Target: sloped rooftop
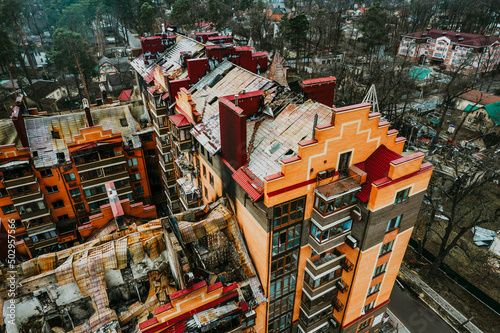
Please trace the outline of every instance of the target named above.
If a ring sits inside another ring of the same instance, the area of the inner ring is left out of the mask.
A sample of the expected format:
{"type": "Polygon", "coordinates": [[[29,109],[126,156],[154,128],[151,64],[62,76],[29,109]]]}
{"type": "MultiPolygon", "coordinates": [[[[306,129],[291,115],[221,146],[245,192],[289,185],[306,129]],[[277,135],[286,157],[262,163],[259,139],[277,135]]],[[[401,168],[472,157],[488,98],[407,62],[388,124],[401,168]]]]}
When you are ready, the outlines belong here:
{"type": "MultiPolygon", "coordinates": [[[[80,129],[86,127],[86,119],[84,111],[64,114],[46,117],[25,117],[25,124],[31,151],[37,151],[39,156],[33,157],[33,161],[36,168],[50,167],[54,165],[58,164],[57,153],[64,153],[65,159],[69,161],[69,153],[67,148],[67,144],[74,141],[74,136],[80,134],[80,129]],[[53,132],[58,132],[59,139],[53,137],[53,132]]],[[[127,143],[131,142],[134,148],[140,147],[141,143],[139,137],[133,134],[140,128],[138,121],[134,118],[127,105],[120,106],[106,107],[101,109],[91,110],[92,117],[95,126],[101,125],[104,130],[112,130],[113,133],[121,133],[123,140],[127,143]],[[120,119],[127,119],[127,126],[122,126],[120,119]]]]}
{"type": "Polygon", "coordinates": [[[182,52],[192,52],[192,58],[197,58],[203,55],[204,45],[191,38],[181,35],[177,35],[176,43],[170,48],[152,64],[147,67],[144,63],[144,59],[142,54],[131,62],[132,67],[147,81],[151,82],[153,78],[151,74],[157,66],[160,66],[162,73],[172,79],[180,78],[184,70],[183,69],[180,61],[182,52]]]}

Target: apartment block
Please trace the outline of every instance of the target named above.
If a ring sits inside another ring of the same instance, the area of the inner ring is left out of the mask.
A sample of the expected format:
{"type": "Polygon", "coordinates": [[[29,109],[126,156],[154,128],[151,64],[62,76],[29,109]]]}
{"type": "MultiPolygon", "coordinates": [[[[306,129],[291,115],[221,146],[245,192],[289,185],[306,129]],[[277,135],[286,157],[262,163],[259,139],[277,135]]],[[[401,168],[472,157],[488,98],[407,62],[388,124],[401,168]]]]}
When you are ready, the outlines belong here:
{"type": "Polygon", "coordinates": [[[153,140],[152,127],[142,126],[136,119],[128,106],[118,104],[86,107],[84,112],[68,112],[50,116],[32,115],[26,108],[22,96],[19,96],[11,118],[0,123],[4,131],[0,148],[1,196],[0,200],[2,227],[7,233],[10,229],[9,220],[15,221],[16,254],[20,258],[32,258],[38,255],[63,249],[85,241],[113,219],[106,184],[113,183],[121,201],[126,216],[147,219],[156,218],[156,208],[151,203],[151,192],[149,180],[146,146],[153,140]]]}
{"type": "Polygon", "coordinates": [[[447,70],[454,71],[458,70],[465,73],[488,72],[495,70],[500,62],[500,38],[487,35],[472,34],[459,32],[438,30],[434,29],[426,29],[428,30],[403,35],[398,51],[398,55],[413,61],[445,66],[447,70]]]}
{"type": "MultiPolygon", "coordinates": [[[[178,35],[176,43],[164,49],[156,65],[145,66],[140,58],[133,61],[142,90],[146,108],[152,120],[164,157],[161,161],[166,199],[171,212],[214,202],[225,196],[239,224],[261,284],[266,302],[255,309],[255,325],[249,329],[260,332],[376,332],[379,328],[433,168],[420,153],[403,156],[404,138],[365,103],[336,109],[334,105],[335,76],[302,81],[300,95],[284,85],[286,73],[277,53],[263,73],[258,53],[226,43],[212,43],[215,33],[201,33],[195,37],[200,42],[178,35]]],[[[158,326],[162,321],[158,318],[150,323],[158,326]]]]}

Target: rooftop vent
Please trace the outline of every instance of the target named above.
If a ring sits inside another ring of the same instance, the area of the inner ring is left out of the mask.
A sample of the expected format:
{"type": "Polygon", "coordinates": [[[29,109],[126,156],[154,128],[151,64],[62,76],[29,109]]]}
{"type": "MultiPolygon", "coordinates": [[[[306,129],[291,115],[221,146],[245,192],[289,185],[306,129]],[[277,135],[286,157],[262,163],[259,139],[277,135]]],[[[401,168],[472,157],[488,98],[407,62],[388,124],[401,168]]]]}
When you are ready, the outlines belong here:
{"type": "Polygon", "coordinates": [[[422,37],[426,37],[427,35],[426,31],[425,33],[424,31],[422,34],[422,37]]]}
{"type": "Polygon", "coordinates": [[[443,36],[447,34],[446,30],[445,32],[444,30],[442,33],[443,36]]]}
{"type": "Polygon", "coordinates": [[[429,26],[427,29],[426,27],[426,31],[430,31],[431,29],[429,26]]]}
{"type": "Polygon", "coordinates": [[[465,38],[461,37],[457,40],[459,41],[463,41],[464,39],[465,38]]]}

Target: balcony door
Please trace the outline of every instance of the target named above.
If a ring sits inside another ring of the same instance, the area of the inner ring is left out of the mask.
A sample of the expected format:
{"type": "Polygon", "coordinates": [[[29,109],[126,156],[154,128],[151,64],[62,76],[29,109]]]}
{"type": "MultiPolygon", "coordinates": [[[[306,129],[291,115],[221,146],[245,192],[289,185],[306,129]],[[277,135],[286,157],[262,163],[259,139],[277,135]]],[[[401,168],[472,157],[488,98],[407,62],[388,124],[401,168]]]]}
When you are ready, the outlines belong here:
{"type": "Polygon", "coordinates": [[[347,153],[343,153],[340,155],[338,167],[338,171],[341,177],[345,177],[348,176],[349,172],[348,173],[350,162],[352,152],[345,152],[347,153]]]}

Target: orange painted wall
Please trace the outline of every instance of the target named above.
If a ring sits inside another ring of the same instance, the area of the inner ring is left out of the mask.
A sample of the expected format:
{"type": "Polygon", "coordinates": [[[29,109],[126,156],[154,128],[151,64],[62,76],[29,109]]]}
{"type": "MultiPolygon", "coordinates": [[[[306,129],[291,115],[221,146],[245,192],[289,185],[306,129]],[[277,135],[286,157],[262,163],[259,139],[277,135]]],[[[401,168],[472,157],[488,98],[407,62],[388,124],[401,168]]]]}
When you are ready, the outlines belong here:
{"type": "Polygon", "coordinates": [[[204,204],[207,204],[216,201],[216,199],[222,197],[223,193],[223,185],[222,181],[218,176],[216,172],[214,172],[209,163],[206,163],[204,159],[198,156],[197,157],[200,162],[200,175],[198,178],[197,176],[198,182],[202,182],[200,187],[203,192],[202,195],[204,204]],[[214,186],[210,182],[210,173],[214,179],[214,186]],[[203,166],[205,166],[206,173],[203,176],[203,166]],[[207,189],[208,199],[205,195],[205,187],[207,189]]]}

